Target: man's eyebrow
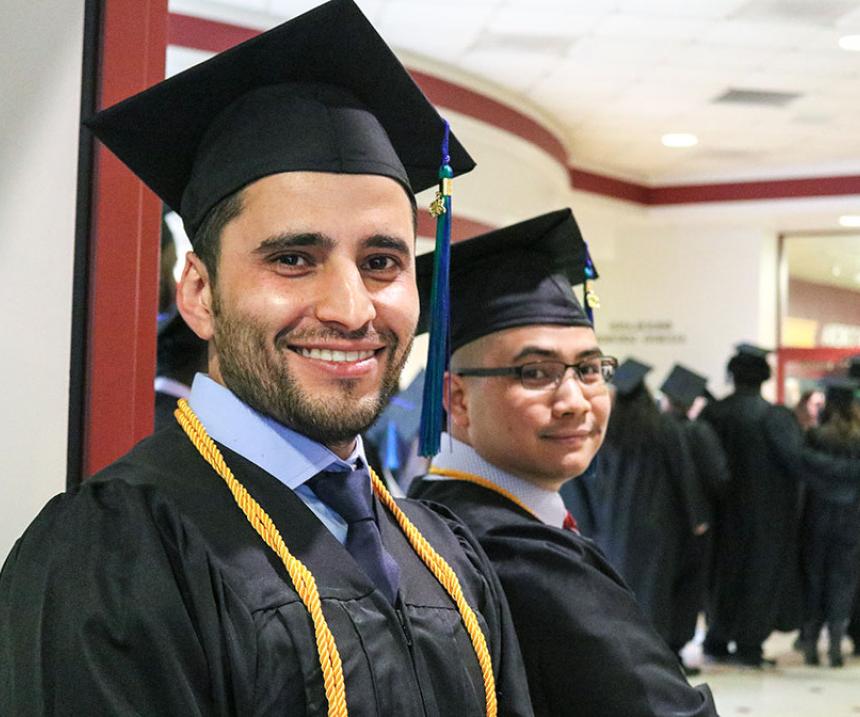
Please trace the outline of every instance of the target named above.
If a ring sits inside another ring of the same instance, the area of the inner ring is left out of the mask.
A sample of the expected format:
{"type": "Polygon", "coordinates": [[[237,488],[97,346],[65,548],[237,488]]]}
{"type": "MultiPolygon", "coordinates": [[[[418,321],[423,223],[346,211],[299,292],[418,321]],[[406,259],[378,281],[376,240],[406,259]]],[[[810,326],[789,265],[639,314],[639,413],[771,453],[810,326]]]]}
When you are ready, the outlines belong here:
{"type": "Polygon", "coordinates": [[[410,244],[398,237],[390,235],[384,235],[378,234],[367,238],[362,244],[367,248],[375,248],[392,250],[405,255],[411,255],[410,244]]]}
{"type": "MultiPolygon", "coordinates": [[[[512,360],[515,362],[530,356],[540,357],[545,359],[554,360],[561,360],[561,355],[557,350],[539,346],[530,345],[522,348],[512,360]]],[[[577,361],[596,356],[602,356],[603,354],[599,347],[595,346],[586,349],[577,353],[576,358],[577,361]]]]}
{"type": "Polygon", "coordinates": [[[308,232],[304,233],[288,233],[271,236],[261,242],[253,252],[259,254],[268,254],[278,251],[298,248],[303,247],[315,247],[330,250],[335,246],[335,242],[332,238],[319,233],[308,232]]]}
{"type": "Polygon", "coordinates": [[[559,353],[555,350],[533,345],[528,345],[521,349],[512,360],[516,362],[529,356],[541,357],[548,359],[556,359],[559,357],[559,353]]]}

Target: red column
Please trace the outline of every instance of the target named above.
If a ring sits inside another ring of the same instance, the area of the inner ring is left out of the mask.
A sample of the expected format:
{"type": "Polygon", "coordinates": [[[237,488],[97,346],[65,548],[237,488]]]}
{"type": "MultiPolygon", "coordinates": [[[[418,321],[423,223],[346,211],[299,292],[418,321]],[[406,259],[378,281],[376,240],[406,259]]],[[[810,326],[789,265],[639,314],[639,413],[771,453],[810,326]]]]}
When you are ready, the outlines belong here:
{"type": "MultiPolygon", "coordinates": [[[[87,477],[117,458],[152,430],[160,221],[160,201],[110,152],[98,145],[94,173],[92,225],[90,244],[89,309],[83,469],[87,477]]],[[[164,78],[167,35],[167,0],[104,0],[102,8],[102,40],[100,64],[100,107],[106,107],[149,86],[164,78]]]]}

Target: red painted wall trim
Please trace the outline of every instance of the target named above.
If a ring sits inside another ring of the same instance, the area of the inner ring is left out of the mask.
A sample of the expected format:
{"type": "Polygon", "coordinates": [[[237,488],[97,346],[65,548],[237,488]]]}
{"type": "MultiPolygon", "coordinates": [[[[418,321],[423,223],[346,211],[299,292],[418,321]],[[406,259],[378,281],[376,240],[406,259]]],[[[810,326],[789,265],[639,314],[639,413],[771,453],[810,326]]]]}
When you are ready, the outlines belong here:
{"type": "Polygon", "coordinates": [[[619,179],[572,167],[568,168],[571,185],[573,189],[598,194],[609,197],[634,202],[640,204],[649,204],[650,191],[647,187],[619,179]]]}
{"type": "Polygon", "coordinates": [[[790,361],[827,361],[838,363],[858,353],[859,348],[832,348],[828,347],[802,348],[780,347],[777,351],[777,403],[784,404],[784,386],[786,374],[786,364],[790,361]]]}
{"type": "Polygon", "coordinates": [[[663,205],[709,202],[801,198],[860,194],[860,176],[831,176],[806,178],[677,186],[652,187],[649,191],[649,205],[663,205]]]}
{"type": "Polygon", "coordinates": [[[260,34],[260,30],[235,25],[203,18],[176,13],[170,13],[168,21],[168,44],[215,53],[225,50],[260,34]]]}
{"type": "MultiPolygon", "coordinates": [[[[84,445],[84,476],[91,475],[127,451],[132,445],[152,431],[160,220],[161,202],[110,152],[98,145],[94,179],[93,232],[91,238],[90,311],[88,332],[87,387],[84,445]]],[[[103,7],[100,92],[99,107],[106,107],[163,79],[167,38],[167,0],[105,0],[103,7]]]]}
{"type": "Polygon", "coordinates": [[[518,136],[545,151],[563,165],[567,165],[567,152],[562,142],[551,131],[529,116],[499,101],[446,79],[413,69],[408,70],[413,78],[432,102],[487,123],[518,136]]]}

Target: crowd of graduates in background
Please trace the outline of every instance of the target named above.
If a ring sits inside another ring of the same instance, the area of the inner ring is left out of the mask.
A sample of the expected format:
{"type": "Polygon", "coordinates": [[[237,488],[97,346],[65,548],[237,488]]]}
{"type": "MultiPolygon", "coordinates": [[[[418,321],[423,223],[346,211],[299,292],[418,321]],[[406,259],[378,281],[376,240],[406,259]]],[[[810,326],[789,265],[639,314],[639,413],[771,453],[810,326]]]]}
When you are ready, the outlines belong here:
{"type": "Polygon", "coordinates": [[[834,668],[843,664],[841,641],[847,631],[860,655],[860,406],[854,395],[860,383],[860,360],[854,359],[844,374],[823,380],[824,391],[809,390],[794,411],[765,401],[760,387],[771,376],[766,351],[743,343],[728,364],[735,392],[719,401],[708,393],[705,378],[677,365],[660,388],[663,399],[659,405],[644,382],[650,366],[630,358],[620,367],[615,380],[616,396],[606,440],[591,470],[565,487],[563,494],[584,532],[597,542],[630,585],[642,607],[666,641],[677,653],[694,637],[699,613],[706,615],[707,631],[702,650],[709,659],[756,667],[774,663],[763,656],[762,645],[773,631],[801,630],[796,645],[809,665],[819,665],[818,640],[825,624],[829,635],[828,660],[834,668]]]}

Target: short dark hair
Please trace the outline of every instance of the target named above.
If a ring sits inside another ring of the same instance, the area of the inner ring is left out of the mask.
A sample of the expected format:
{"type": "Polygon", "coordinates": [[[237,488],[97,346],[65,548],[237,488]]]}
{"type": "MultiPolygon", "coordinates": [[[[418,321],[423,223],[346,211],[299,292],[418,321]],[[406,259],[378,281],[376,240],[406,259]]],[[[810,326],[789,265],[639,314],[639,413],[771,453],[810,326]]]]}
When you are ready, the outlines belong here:
{"type": "MultiPolygon", "coordinates": [[[[213,286],[216,280],[221,235],[225,226],[231,221],[240,215],[243,209],[242,188],[220,201],[208,211],[194,236],[192,243],[195,253],[201,260],[206,267],[213,286]]],[[[411,205],[413,229],[413,235],[417,235],[417,205],[414,195],[404,188],[411,205]]]]}
{"type": "Polygon", "coordinates": [[[196,255],[200,258],[209,273],[210,280],[214,286],[217,273],[217,265],[220,252],[220,245],[221,235],[225,226],[239,215],[243,208],[242,190],[240,189],[220,201],[208,211],[193,238],[192,244],[196,255]]]}
{"type": "Polygon", "coordinates": [[[739,353],[730,360],[727,367],[733,378],[735,385],[754,388],[758,387],[771,377],[771,371],[766,359],[739,353]]]}

